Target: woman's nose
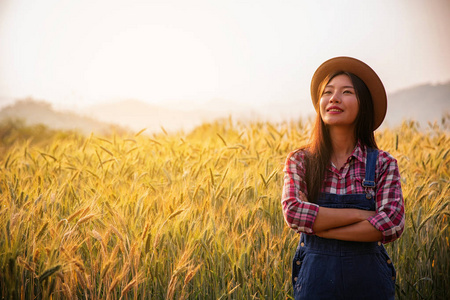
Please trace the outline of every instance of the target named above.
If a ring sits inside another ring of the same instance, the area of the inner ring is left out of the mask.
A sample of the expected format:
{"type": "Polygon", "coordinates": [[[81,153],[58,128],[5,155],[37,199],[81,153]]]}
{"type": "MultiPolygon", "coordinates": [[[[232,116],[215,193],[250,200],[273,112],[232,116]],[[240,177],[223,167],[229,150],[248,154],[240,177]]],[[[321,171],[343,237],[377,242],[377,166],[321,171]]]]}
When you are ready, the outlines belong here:
{"type": "Polygon", "coordinates": [[[333,103],[338,103],[340,102],[340,98],[338,94],[337,93],[333,93],[331,96],[330,100],[329,101],[333,103]]]}

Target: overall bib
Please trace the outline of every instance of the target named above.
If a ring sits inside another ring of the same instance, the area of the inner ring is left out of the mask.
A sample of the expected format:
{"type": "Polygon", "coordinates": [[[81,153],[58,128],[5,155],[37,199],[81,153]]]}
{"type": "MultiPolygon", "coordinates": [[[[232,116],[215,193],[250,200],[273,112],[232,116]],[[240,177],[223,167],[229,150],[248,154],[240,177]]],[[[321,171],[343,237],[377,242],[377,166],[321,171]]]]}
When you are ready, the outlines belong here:
{"type": "MultiPolygon", "coordinates": [[[[396,272],[386,251],[381,242],[353,242],[322,238],[315,235],[301,234],[301,238],[293,260],[293,268],[292,277],[295,299],[372,299],[376,300],[395,299],[395,284],[396,272]]],[[[378,151],[369,148],[367,156],[364,185],[367,194],[355,194],[341,195],[322,193],[319,197],[317,204],[322,207],[337,208],[354,208],[368,210],[375,210],[375,200],[369,190],[375,188],[375,170],[378,151]]]]}

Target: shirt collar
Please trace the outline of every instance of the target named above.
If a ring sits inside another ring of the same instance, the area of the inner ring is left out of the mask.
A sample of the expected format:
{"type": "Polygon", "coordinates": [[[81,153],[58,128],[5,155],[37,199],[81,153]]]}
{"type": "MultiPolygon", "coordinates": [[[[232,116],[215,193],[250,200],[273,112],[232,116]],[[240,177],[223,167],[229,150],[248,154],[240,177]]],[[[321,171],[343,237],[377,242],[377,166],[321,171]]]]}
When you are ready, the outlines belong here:
{"type": "Polygon", "coordinates": [[[366,157],[365,152],[366,154],[365,148],[366,148],[363,144],[362,146],[359,140],[358,140],[354,149],[350,157],[353,157],[357,159],[361,162],[365,162],[366,157]]]}
{"type": "MultiPolygon", "coordinates": [[[[358,140],[355,146],[355,147],[347,160],[346,164],[348,164],[354,159],[356,159],[364,163],[366,159],[366,147],[359,142],[361,141],[358,140]]],[[[330,171],[337,172],[333,170],[333,165],[330,160],[328,167],[328,168],[330,171]]]]}

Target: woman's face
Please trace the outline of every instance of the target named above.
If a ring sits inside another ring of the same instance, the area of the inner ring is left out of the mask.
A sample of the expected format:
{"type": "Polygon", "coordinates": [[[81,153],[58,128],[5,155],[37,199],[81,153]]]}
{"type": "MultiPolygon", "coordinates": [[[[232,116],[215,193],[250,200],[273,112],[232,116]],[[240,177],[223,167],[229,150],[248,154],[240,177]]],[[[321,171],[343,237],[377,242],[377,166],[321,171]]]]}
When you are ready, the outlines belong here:
{"type": "Polygon", "coordinates": [[[325,88],[320,99],[320,114],[324,123],[329,126],[348,126],[352,128],[355,126],[356,120],[359,110],[359,103],[351,80],[345,73],[332,78],[325,88]]]}

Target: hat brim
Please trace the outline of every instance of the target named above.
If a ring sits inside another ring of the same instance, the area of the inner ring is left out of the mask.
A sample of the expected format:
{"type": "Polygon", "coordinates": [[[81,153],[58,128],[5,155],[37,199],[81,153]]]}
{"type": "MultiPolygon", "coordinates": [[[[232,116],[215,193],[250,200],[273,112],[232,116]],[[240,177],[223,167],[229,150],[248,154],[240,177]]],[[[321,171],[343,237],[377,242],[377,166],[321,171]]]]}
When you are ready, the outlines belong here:
{"type": "Polygon", "coordinates": [[[361,79],[365,83],[369,90],[372,97],[374,109],[374,126],[373,130],[377,129],[381,124],[385,118],[387,107],[387,98],[384,86],[377,74],[373,70],[373,69],[363,62],[354,58],[348,57],[336,57],[326,61],[318,67],[312,78],[311,85],[311,93],[312,101],[316,111],[319,111],[319,107],[318,103],[320,99],[319,88],[324,79],[329,75],[340,71],[352,73],[361,79]]]}

